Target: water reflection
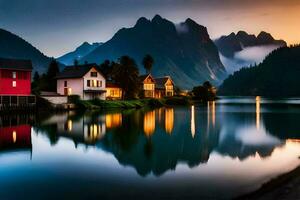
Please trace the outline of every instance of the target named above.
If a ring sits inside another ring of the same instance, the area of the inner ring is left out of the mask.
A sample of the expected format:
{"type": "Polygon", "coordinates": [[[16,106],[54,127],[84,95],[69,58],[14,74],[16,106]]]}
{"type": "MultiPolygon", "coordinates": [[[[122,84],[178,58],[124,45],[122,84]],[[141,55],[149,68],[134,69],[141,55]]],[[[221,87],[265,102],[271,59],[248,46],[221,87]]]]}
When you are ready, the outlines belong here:
{"type": "MultiPolygon", "coordinates": [[[[105,180],[115,181],[124,186],[118,181],[120,177],[126,180],[131,180],[133,185],[143,184],[143,180],[154,175],[157,179],[150,179],[157,186],[154,191],[159,190],[161,185],[170,187],[177,186],[194,188],[197,184],[196,194],[201,188],[201,194],[214,193],[212,188],[218,188],[228,195],[227,187],[236,185],[234,189],[265,182],[266,177],[270,178],[297,165],[300,147],[299,140],[300,125],[298,121],[300,114],[300,108],[287,109],[287,107],[264,105],[262,98],[258,97],[251,104],[233,105],[211,102],[204,106],[194,106],[183,108],[163,108],[152,110],[134,110],[119,112],[95,112],[79,113],[71,112],[52,115],[42,118],[38,116],[36,120],[14,123],[18,119],[0,117],[0,144],[1,150],[14,149],[35,149],[36,163],[42,160],[52,167],[63,168],[69,161],[71,171],[76,169],[85,170],[84,172],[69,176],[79,179],[89,173],[93,178],[101,173],[108,174],[105,180]],[[57,166],[57,157],[62,157],[63,166],[57,166]],[[109,178],[118,172],[119,178],[109,178]],[[49,152],[48,157],[44,155],[47,147],[49,152]],[[285,158],[289,162],[280,162],[285,158]],[[34,130],[31,134],[31,124],[34,130]],[[110,160],[100,160],[108,157],[110,160]],[[233,183],[228,186],[229,181],[233,183]],[[97,168],[102,167],[102,171],[97,168]],[[112,167],[115,171],[111,172],[112,167]]],[[[147,182],[144,186],[148,188],[151,182],[147,182]]]]}
{"type": "Polygon", "coordinates": [[[0,116],[0,152],[12,152],[23,151],[28,152],[31,154],[32,149],[31,136],[31,126],[28,124],[32,121],[33,116],[23,115],[17,115],[12,116],[0,116]]]}
{"type": "Polygon", "coordinates": [[[143,126],[144,128],[144,132],[147,137],[149,137],[154,133],[155,129],[155,110],[147,112],[144,115],[144,122],[143,126]]]}

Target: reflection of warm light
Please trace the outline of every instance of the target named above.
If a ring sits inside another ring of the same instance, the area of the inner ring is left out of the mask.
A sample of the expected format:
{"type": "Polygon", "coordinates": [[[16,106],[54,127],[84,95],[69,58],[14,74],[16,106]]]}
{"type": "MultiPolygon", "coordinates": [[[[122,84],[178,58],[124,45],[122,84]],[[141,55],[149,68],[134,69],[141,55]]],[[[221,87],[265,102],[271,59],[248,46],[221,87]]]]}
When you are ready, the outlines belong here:
{"type": "Polygon", "coordinates": [[[68,120],[67,123],[67,129],[70,133],[72,130],[72,120],[68,120]]]}
{"type": "Polygon", "coordinates": [[[213,101],[212,104],[212,123],[214,127],[215,125],[215,101],[213,101]]]}
{"type": "Polygon", "coordinates": [[[118,127],[122,125],[122,114],[120,113],[117,113],[113,114],[108,114],[105,116],[106,120],[106,128],[114,128],[118,127]]]}
{"type": "Polygon", "coordinates": [[[300,139],[287,139],[286,142],[295,143],[300,143],[300,139]]]}
{"type": "Polygon", "coordinates": [[[105,133],[104,134],[104,130],[103,132],[102,129],[101,125],[94,124],[90,124],[88,128],[88,132],[86,136],[85,137],[85,141],[90,142],[96,141],[97,140],[103,137],[105,133]]]}
{"type": "Polygon", "coordinates": [[[261,99],[258,95],[256,98],[256,128],[259,129],[260,127],[260,101],[261,99]]]}
{"type": "Polygon", "coordinates": [[[212,101],[208,102],[208,108],[207,106],[208,112],[208,127],[210,123],[210,114],[211,116],[211,121],[213,126],[215,126],[215,119],[216,121],[215,114],[215,108],[216,110],[215,105],[215,101],[212,101]]]}
{"type": "Polygon", "coordinates": [[[195,135],[195,115],[194,104],[191,108],[191,132],[193,139],[195,135]]]}
{"type": "Polygon", "coordinates": [[[12,136],[14,144],[15,143],[17,139],[17,135],[16,131],[13,131],[12,136]]]}
{"type": "Polygon", "coordinates": [[[160,108],[158,110],[158,122],[161,123],[162,121],[162,110],[164,109],[160,108]]]}
{"type": "Polygon", "coordinates": [[[171,134],[173,129],[174,123],[174,109],[172,108],[166,108],[165,113],[165,129],[166,133],[167,133],[171,134]]]}
{"type": "Polygon", "coordinates": [[[145,112],[144,119],[144,132],[146,136],[150,136],[154,133],[155,129],[155,111],[151,111],[146,113],[145,112]]]}

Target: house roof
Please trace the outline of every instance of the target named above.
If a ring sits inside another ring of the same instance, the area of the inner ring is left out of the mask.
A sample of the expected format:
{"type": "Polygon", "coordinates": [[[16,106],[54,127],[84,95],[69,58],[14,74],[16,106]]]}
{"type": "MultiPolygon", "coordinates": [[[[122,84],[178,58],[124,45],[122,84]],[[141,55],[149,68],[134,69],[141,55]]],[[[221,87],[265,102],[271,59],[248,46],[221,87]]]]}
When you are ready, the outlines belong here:
{"type": "Polygon", "coordinates": [[[172,81],[170,77],[168,76],[165,77],[157,78],[154,79],[156,84],[155,83],[155,88],[160,89],[164,89],[165,87],[166,82],[170,79],[172,81]]]}
{"type": "Polygon", "coordinates": [[[146,74],[144,75],[140,75],[139,77],[139,81],[142,82],[149,76],[154,80],[154,79],[151,74],[146,74]]]}
{"type": "Polygon", "coordinates": [[[120,88],[120,86],[112,81],[106,81],[106,87],[109,88],[120,88]]]}
{"type": "Polygon", "coordinates": [[[7,69],[22,70],[31,71],[32,69],[32,62],[29,60],[14,59],[0,58],[0,69],[7,69]]]}
{"type": "Polygon", "coordinates": [[[104,76],[100,70],[97,66],[97,64],[93,63],[91,64],[79,65],[73,66],[69,66],[65,67],[63,71],[59,73],[56,77],[56,79],[73,78],[80,78],[84,76],[90,69],[94,67],[100,74],[104,77],[104,76]]]}

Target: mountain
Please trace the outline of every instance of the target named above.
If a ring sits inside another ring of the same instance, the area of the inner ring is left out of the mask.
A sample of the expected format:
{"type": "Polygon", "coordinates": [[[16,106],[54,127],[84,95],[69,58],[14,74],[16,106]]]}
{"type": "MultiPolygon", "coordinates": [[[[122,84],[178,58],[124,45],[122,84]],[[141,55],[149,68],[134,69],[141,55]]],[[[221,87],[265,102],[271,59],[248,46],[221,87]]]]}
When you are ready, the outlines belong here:
{"type": "Polygon", "coordinates": [[[31,60],[33,64],[34,70],[41,72],[45,72],[46,71],[51,60],[51,58],[47,57],[36,48],[26,41],[18,36],[8,31],[1,29],[0,30],[0,57],[7,58],[23,59],[27,59],[31,60]]]}
{"type": "Polygon", "coordinates": [[[247,66],[253,65],[257,63],[261,63],[267,55],[276,49],[283,46],[287,45],[285,41],[281,40],[275,40],[270,34],[263,31],[257,36],[253,35],[254,34],[249,34],[243,31],[239,31],[237,34],[233,33],[227,36],[223,36],[216,40],[215,39],[215,44],[217,45],[220,52],[220,58],[225,67],[226,71],[231,74],[240,69],[247,66]]]}
{"type": "Polygon", "coordinates": [[[80,60],[80,59],[88,54],[94,50],[102,44],[103,43],[93,43],[91,44],[87,42],[85,42],[82,44],[73,51],[62,56],[56,59],[60,62],[66,65],[72,65],[75,59],[80,60]]]}
{"type": "Polygon", "coordinates": [[[142,60],[146,53],[154,56],[155,62],[151,73],[155,76],[171,75],[176,85],[180,87],[189,89],[196,85],[199,85],[208,80],[217,85],[227,74],[218,54],[218,50],[214,43],[209,36],[206,28],[189,19],[184,22],[177,25],[165,19],[157,14],[151,21],[143,17],[138,20],[134,27],[130,28],[122,28],[108,41],[97,48],[86,56],[81,59],[81,63],[85,61],[100,63],[107,59],[116,61],[120,56],[127,55],[133,57],[139,66],[140,72],[144,72],[142,65],[142,60]]]}
{"type": "Polygon", "coordinates": [[[270,33],[265,32],[263,31],[256,36],[252,34],[249,34],[244,31],[239,31],[237,34],[233,33],[227,36],[223,36],[216,40],[215,39],[215,44],[216,44],[219,50],[222,55],[229,58],[233,58],[236,52],[242,51],[244,48],[248,47],[259,46],[270,45],[274,45],[279,47],[283,46],[287,46],[287,43],[283,40],[275,40],[270,33]]]}
{"type": "Polygon", "coordinates": [[[256,66],[248,68],[243,68],[237,72],[227,78],[219,88],[219,95],[249,95],[272,96],[300,96],[300,78],[300,45],[296,46],[288,47],[282,47],[274,51],[266,57],[266,59],[260,64],[256,66]]]}

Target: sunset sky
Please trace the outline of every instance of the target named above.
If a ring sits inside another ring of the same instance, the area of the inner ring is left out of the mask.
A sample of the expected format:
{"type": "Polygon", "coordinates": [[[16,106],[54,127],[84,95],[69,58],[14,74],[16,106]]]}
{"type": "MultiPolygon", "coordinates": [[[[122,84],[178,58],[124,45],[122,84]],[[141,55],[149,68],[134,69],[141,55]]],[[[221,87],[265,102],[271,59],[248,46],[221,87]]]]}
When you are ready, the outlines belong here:
{"type": "Polygon", "coordinates": [[[286,40],[289,44],[300,43],[300,0],[208,0],[104,0],[0,0],[0,28],[8,30],[24,38],[38,48],[47,55],[56,57],[74,49],[84,41],[93,42],[104,42],[111,38],[116,31],[123,27],[129,27],[133,26],[138,18],[144,16],[151,19],[156,13],[176,23],[183,21],[188,17],[207,27],[212,38],[216,38],[222,35],[244,30],[250,33],[258,34],[262,30],[269,32],[276,38],[286,40]]]}

